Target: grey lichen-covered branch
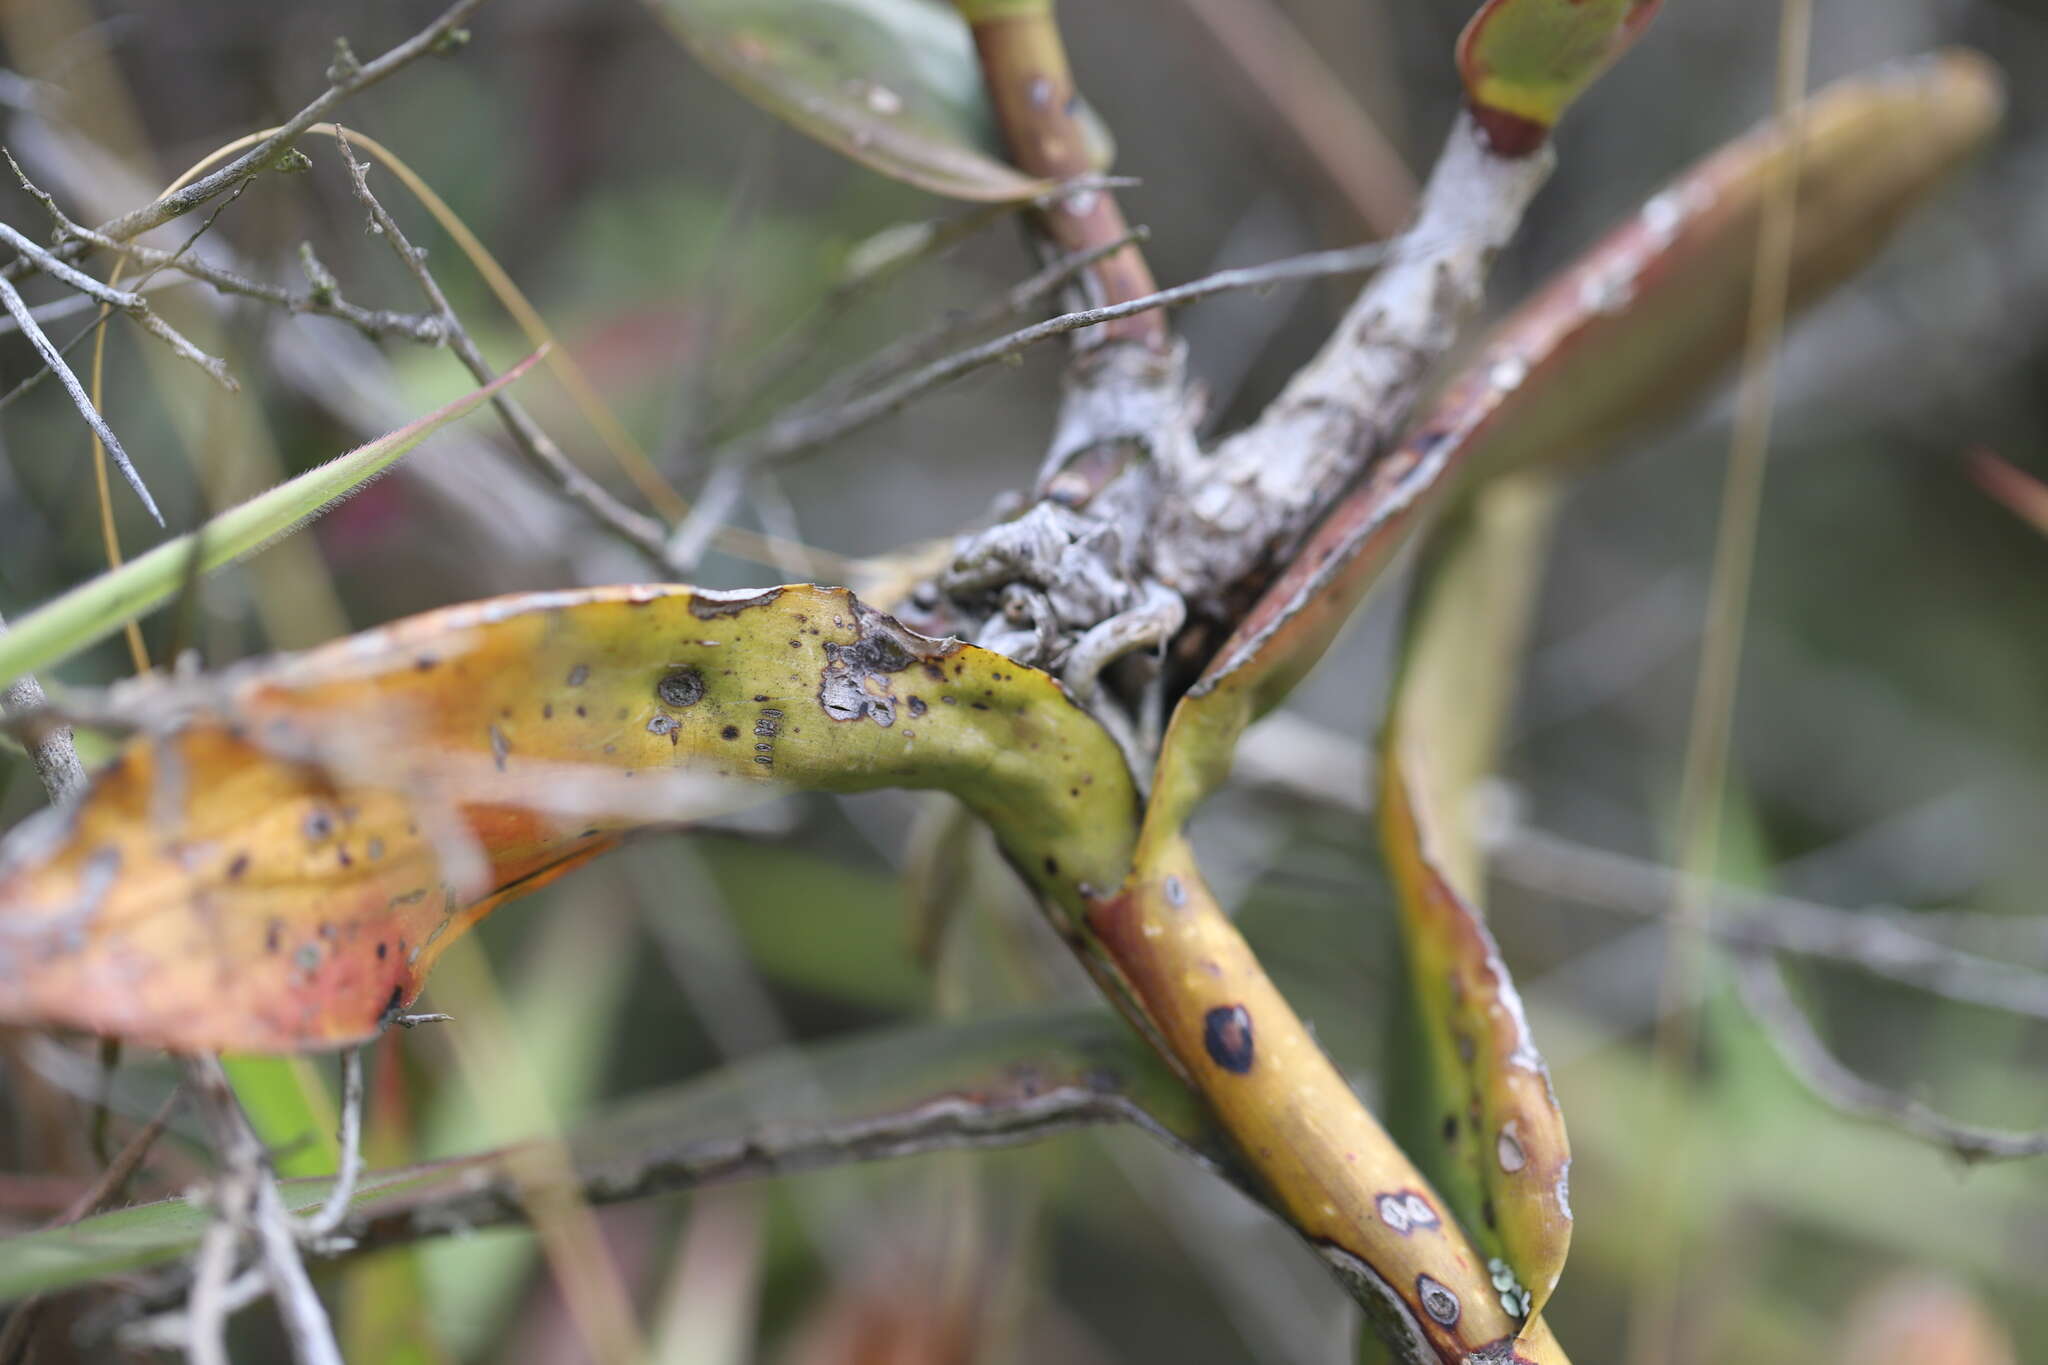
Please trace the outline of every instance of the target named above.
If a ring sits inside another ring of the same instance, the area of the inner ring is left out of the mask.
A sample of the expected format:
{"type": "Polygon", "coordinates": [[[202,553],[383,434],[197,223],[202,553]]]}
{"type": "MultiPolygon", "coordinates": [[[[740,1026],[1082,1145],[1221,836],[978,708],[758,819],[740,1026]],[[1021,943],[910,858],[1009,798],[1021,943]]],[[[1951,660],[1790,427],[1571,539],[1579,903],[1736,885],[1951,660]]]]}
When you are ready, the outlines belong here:
{"type": "MultiPolygon", "coordinates": [[[[53,805],[63,805],[84,790],[87,779],[74,745],[70,725],[55,722],[39,728],[24,740],[31,762],[53,805]]],[[[0,716],[20,718],[40,716],[48,710],[47,699],[39,682],[33,675],[24,675],[0,691],[0,716]]],[[[5,634],[6,622],[0,617],[0,634],[5,634]]]]}
{"type": "Polygon", "coordinates": [[[1400,433],[1425,383],[1480,306],[1493,261],[1515,232],[1554,163],[1548,148],[1514,159],[1492,153],[1470,115],[1461,115],[1423,193],[1418,219],[1312,360],[1253,423],[1186,467],[1169,470],[1150,557],[1154,573],[1199,610],[1221,610],[1223,596],[1266,563],[1285,558],[1316,519],[1400,433]]]}
{"type": "MultiPolygon", "coordinates": [[[[1426,189],[1415,226],[1386,248],[1386,259],[1317,356],[1251,426],[1206,451],[1195,441],[1200,399],[1187,383],[1182,347],[1103,346],[1076,359],[1038,486],[1038,502],[1018,517],[961,540],[954,560],[907,608],[920,629],[964,633],[1039,666],[1062,669],[1090,633],[1109,628],[1126,649],[1163,648],[1167,638],[1154,628],[1121,630],[1110,624],[1130,614],[1156,623],[1164,595],[1180,600],[1183,618],[1227,624],[1246,590],[1293,552],[1314,522],[1398,436],[1434,369],[1479,307],[1491,265],[1551,170],[1549,149],[1511,158],[1493,153],[1470,116],[1460,116],[1426,189]]],[[[1145,732],[1149,681],[1117,697],[1105,693],[1096,714],[1121,706],[1131,717],[1121,728],[1145,732]]],[[[1067,679],[1086,690],[1094,676],[1067,679]]],[[[1116,660],[1092,660],[1096,673],[1116,660]]]]}

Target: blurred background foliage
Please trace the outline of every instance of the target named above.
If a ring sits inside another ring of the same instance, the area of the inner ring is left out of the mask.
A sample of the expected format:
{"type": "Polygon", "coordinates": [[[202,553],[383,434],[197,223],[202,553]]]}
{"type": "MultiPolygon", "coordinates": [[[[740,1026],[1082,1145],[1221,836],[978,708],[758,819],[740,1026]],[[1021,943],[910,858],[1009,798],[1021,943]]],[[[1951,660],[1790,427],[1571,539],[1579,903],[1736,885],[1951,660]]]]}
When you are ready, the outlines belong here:
{"type": "MultiPolygon", "coordinates": [[[[1981,446],[2048,473],[2048,7],[2016,0],[1839,0],[1818,5],[1813,83],[1948,42],[1982,47],[2008,71],[2013,109],[1998,145],[1863,277],[1801,325],[1788,348],[1739,707],[1726,879],[1819,902],[1933,912],[1983,950],[2048,968],[2048,716],[2047,543],[1969,482],[1963,456],[1981,446]]],[[[1787,1073],[1717,976],[1707,982],[1705,1050],[1681,1166],[1644,1140],[1663,937],[1657,924],[1553,893],[1544,838],[1665,862],[1731,406],[1724,399],[1573,487],[1556,539],[1491,813],[1502,838],[1491,915],[1551,1063],[1575,1144],[1576,1251],[1549,1317],[1579,1361],[1622,1361],[1644,1191],[1682,1174],[1685,1360],[2014,1362],[2048,1357],[2048,1161],[1975,1170],[1822,1108],[1787,1073]]],[[[563,1362],[586,1357],[608,1302],[668,1361],[1334,1361],[1347,1358],[1353,1309],[1312,1258],[1244,1199],[1130,1133],[1107,1131],[1011,1152],[952,1155],[598,1210],[599,1257],[573,1226],[464,1235],[324,1273],[360,1360],[563,1362]]],[[[1088,989],[984,843],[924,800],[799,798],[709,831],[645,841],[511,908],[452,954],[423,1001],[457,1022],[385,1039],[373,1060],[373,1159],[390,1165],[566,1127],[606,1102],[770,1049],[896,1020],[975,1013],[1088,989]],[[935,893],[907,899],[902,875],[919,832],[961,854],[935,893]]],[[[496,252],[638,436],[691,489],[702,433],[769,410],[757,363],[894,230],[961,210],[858,169],[768,119],[702,71],[635,0],[492,0],[459,57],[417,65],[341,115],[404,155],[496,252]]],[[[0,5],[0,139],[82,220],[134,206],[219,142],[287,116],[319,88],[338,28],[366,55],[409,35],[438,7],[413,0],[281,7],[266,0],[16,0],[0,5]]],[[[1222,0],[1141,0],[1061,11],[1080,82],[1116,137],[1126,208],[1163,283],[1371,235],[1317,143],[1288,130],[1222,0]]],[[[486,593],[646,577],[644,565],[536,492],[482,422],[440,439],[305,535],[209,582],[194,618],[147,624],[154,655],[182,636],[213,666],[486,593]]],[[[1275,771],[1363,800],[1398,596],[1384,593],[1290,704],[1197,830],[1216,888],[1339,1063],[1372,1095],[1394,953],[1375,841],[1358,810],[1301,800],[1257,779],[1275,771]]],[[[446,354],[244,304],[220,310],[180,285],[158,307],[244,380],[240,397],[214,392],[122,327],[109,331],[106,410],[177,528],[470,387],[446,354]]],[[[1690,162],[1766,113],[1776,52],[1775,3],[1674,4],[1559,131],[1560,169],[1495,278],[1505,307],[1690,162]]],[[[876,556],[963,528],[1030,480],[1047,438],[1060,358],[1048,348],[955,386],[783,473],[743,515],[839,555],[876,556]]],[[[1971,1119],[2020,1129],[2048,1122],[2044,1025],[1801,964],[1797,975],[1835,1049],[1868,1075],[1971,1119]]],[[[1449,53],[1469,6],[1378,0],[1239,0],[1235,11],[1284,16],[1417,174],[1428,167],[1458,97],[1449,53]]],[[[0,419],[0,609],[13,616],[103,565],[85,433],[52,385],[0,419]]],[[[309,139],[310,172],[259,178],[211,230],[247,264],[288,280],[307,241],[359,304],[415,306],[387,251],[369,240],[332,144],[309,139]]],[[[9,1036],[0,1219],[34,1226],[89,1178],[87,1049],[9,1036]]],[[[1340,313],[1348,287],[1334,282],[1211,299],[1179,316],[1223,429],[1256,412],[1340,313]]],[[[814,377],[1029,273],[1017,232],[1004,222],[819,330],[798,377],[814,377]]],[[[386,196],[495,363],[528,349],[444,236],[395,189],[386,196]]],[[[238,1075],[278,1141],[311,1141],[300,1083],[325,1063],[247,1065],[238,1075]]],[[[609,478],[598,446],[552,381],[529,381],[526,400],[572,453],[609,478]]],[[[168,1068],[131,1057],[112,1088],[122,1133],[169,1089],[168,1068]]],[[[197,1147],[169,1145],[151,1162],[148,1189],[176,1190],[200,1168],[197,1147]]],[[[0,821],[41,803],[25,763],[0,762],[0,821]]],[[[110,681],[131,667],[117,640],[70,664],[64,682],[110,681]]],[[[779,580],[782,569],[713,556],[701,579],[718,586],[779,580]]],[[[40,210],[7,186],[0,214],[37,234],[40,210]]],[[[0,343],[0,386],[34,363],[14,336],[0,343]]],[[[124,543],[155,539],[117,487],[124,543]]],[[[241,1327],[252,1360],[276,1348],[259,1314],[241,1327]]]]}

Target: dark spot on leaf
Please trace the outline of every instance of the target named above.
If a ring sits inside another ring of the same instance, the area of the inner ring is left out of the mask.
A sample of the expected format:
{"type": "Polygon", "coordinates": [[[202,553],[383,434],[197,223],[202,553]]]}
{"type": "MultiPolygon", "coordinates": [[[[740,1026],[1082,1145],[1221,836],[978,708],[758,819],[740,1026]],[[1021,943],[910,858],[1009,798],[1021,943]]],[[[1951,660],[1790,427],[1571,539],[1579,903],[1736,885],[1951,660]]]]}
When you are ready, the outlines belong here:
{"type": "Polygon", "coordinates": [[[339,867],[347,868],[353,866],[353,858],[345,845],[338,845],[336,850],[339,867]]]}
{"type": "Polygon", "coordinates": [[[543,719],[552,719],[553,713],[553,708],[551,703],[544,703],[542,707],[542,715],[543,719]]]}
{"type": "Polygon", "coordinates": [[[511,746],[508,738],[496,724],[488,726],[488,734],[495,764],[499,771],[504,771],[511,746]]]}
{"type": "Polygon", "coordinates": [[[1497,1229],[1497,1214],[1492,1198],[1483,1199],[1481,1207],[1482,1220],[1489,1229],[1497,1229]]]}
{"type": "Polygon", "coordinates": [[[1167,875],[1163,886],[1165,898],[1169,904],[1177,908],[1184,907],[1187,902],[1187,893],[1184,885],[1177,876],[1167,875]]]}
{"type": "Polygon", "coordinates": [[[679,722],[665,714],[657,713],[648,720],[645,727],[647,731],[658,736],[670,736],[672,744],[677,742],[674,735],[679,727],[679,722]]]}
{"type": "Polygon", "coordinates": [[[740,734],[738,727],[733,725],[728,725],[722,728],[721,734],[722,738],[729,740],[733,740],[738,738],[740,734]]]}
{"type": "Polygon", "coordinates": [[[389,945],[385,942],[380,940],[376,946],[376,954],[379,960],[383,960],[387,958],[389,949],[389,945]]]}
{"type": "Polygon", "coordinates": [[[587,708],[580,704],[575,707],[575,714],[580,718],[585,718],[588,714],[587,708]]]}
{"type": "Polygon", "coordinates": [[[1456,1140],[1458,1129],[1458,1120],[1454,1112],[1445,1116],[1442,1127],[1442,1136],[1445,1143],[1451,1143],[1456,1140]]]}
{"type": "Polygon", "coordinates": [[[1046,855],[1043,860],[1046,873],[1050,876],[1057,877],[1060,869],[1057,859],[1051,855],[1046,855]]]}
{"type": "Polygon", "coordinates": [[[1206,1013],[1204,1021],[1204,1045],[1208,1054],[1217,1065],[1234,1074],[1243,1075],[1253,1068],[1255,1052],[1252,1021],[1247,1011],[1239,1004],[1214,1007],[1206,1013]]]}
{"type": "Polygon", "coordinates": [[[983,702],[974,702],[970,704],[972,708],[978,711],[987,711],[991,709],[988,704],[983,702]]]}
{"type": "Polygon", "coordinates": [[[693,668],[683,668],[672,671],[661,678],[656,687],[657,696],[666,705],[678,708],[685,708],[694,705],[704,697],[706,688],[701,673],[693,668]]]}
{"type": "Polygon", "coordinates": [[[414,666],[416,670],[422,672],[429,671],[437,665],[438,660],[431,655],[421,655],[415,661],[414,666]]]}
{"type": "Polygon", "coordinates": [[[245,852],[236,855],[231,861],[226,871],[227,877],[231,880],[238,880],[246,874],[250,865],[250,856],[245,852]]]}
{"type": "Polygon", "coordinates": [[[764,694],[757,694],[753,697],[753,701],[757,703],[764,703],[769,700],[768,696],[764,694]]]}
{"type": "Polygon", "coordinates": [[[1444,1327],[1454,1326],[1460,1318],[1460,1304],[1455,1294],[1426,1273],[1418,1276],[1416,1284],[1417,1294],[1425,1311],[1429,1317],[1444,1327]]]}
{"type": "Polygon", "coordinates": [[[315,842],[323,841],[333,834],[332,816],[324,810],[317,809],[306,815],[304,823],[304,831],[308,839],[315,842]]]}
{"type": "Polygon", "coordinates": [[[921,697],[913,695],[908,698],[908,707],[912,717],[920,717],[927,713],[928,707],[921,697]]]}
{"type": "Polygon", "coordinates": [[[587,665],[579,663],[570,670],[566,680],[568,686],[581,686],[587,681],[590,671],[587,665]]]}
{"type": "Polygon", "coordinates": [[[267,953],[275,953],[279,950],[283,925],[281,920],[274,918],[267,925],[265,940],[265,949],[267,953]]]}

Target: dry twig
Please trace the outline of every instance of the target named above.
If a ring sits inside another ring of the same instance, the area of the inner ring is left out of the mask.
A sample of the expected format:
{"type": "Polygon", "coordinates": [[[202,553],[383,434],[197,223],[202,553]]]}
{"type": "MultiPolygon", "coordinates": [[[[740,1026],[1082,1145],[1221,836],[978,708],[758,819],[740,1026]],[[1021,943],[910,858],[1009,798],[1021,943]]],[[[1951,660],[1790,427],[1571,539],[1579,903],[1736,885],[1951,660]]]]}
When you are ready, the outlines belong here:
{"type": "Polygon", "coordinates": [[[2017,1159],[2048,1154],[2048,1131],[2016,1133],[1961,1124],[1944,1116],[1919,1101],[1877,1085],[1848,1068],[1833,1055],[1787,987],[1781,966],[1769,952],[1752,948],[1736,952],[1737,983],[1742,998],[1792,1073],[1823,1102],[1851,1117],[1884,1124],[1913,1137],[1949,1151],[1965,1162],[2017,1159]]]}
{"type": "MultiPolygon", "coordinates": [[[[297,138],[348,97],[382,81],[422,57],[443,51],[466,40],[462,24],[484,0],[458,0],[418,33],[367,64],[359,61],[344,44],[337,43],[337,57],[328,70],[329,87],[270,135],[230,163],[176,191],[100,225],[92,236],[123,243],[170,221],[231,190],[277,163],[281,155],[289,152],[297,138]]],[[[0,279],[17,280],[36,266],[32,261],[18,259],[0,271],[0,279]]],[[[58,248],[57,255],[74,261],[94,244],[82,238],[58,248]]]]}
{"type": "Polygon", "coordinates": [[[126,480],[159,526],[165,525],[162,514],[128,455],[92,402],[78,378],[65,361],[62,354],[42,330],[19,293],[7,279],[4,272],[0,272],[0,302],[14,318],[20,330],[29,340],[50,370],[57,375],[80,415],[110,453],[126,480]]]}
{"type": "MultiPolygon", "coordinates": [[[[632,510],[569,460],[517,400],[501,392],[491,399],[519,451],[598,521],[661,564],[667,529],[655,518],[632,510]]],[[[440,320],[446,344],[481,385],[497,378],[456,314],[425,262],[424,252],[410,244],[396,221],[368,187],[366,166],[356,157],[346,136],[336,138],[350,171],[356,196],[369,213],[373,231],[385,238],[429,303],[432,315],[440,320]]]]}
{"type": "Polygon", "coordinates": [[[239,1240],[239,1219],[245,1217],[256,1238],[261,1266],[300,1365],[343,1365],[331,1324],[306,1272],[291,1219],[270,1170],[268,1156],[240,1108],[217,1057],[203,1056],[184,1059],[187,1081],[224,1167],[218,1187],[221,1217],[209,1229],[201,1254],[188,1314],[188,1328],[195,1361],[216,1345],[227,1308],[226,1285],[218,1279],[222,1262],[232,1260],[233,1244],[239,1240]],[[215,1249],[222,1239],[230,1243],[226,1254],[215,1249]],[[214,1235],[224,1224],[234,1229],[230,1234],[214,1235]]]}

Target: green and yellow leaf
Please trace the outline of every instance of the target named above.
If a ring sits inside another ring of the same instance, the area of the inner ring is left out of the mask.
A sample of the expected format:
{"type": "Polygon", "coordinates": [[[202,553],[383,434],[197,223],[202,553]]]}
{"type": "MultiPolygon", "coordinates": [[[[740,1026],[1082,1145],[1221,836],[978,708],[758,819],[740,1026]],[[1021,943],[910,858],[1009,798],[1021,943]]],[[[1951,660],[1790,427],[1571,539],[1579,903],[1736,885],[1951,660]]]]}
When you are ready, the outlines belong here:
{"type": "Polygon", "coordinates": [[[839,589],[788,586],[750,594],[638,586],[523,595],[446,609],[208,681],[137,688],[118,704],[152,726],[99,775],[80,805],[31,819],[0,848],[0,1018],[66,1025],[181,1049],[288,1050],[361,1041],[414,997],[442,948],[495,907],[609,848],[633,829],[676,825],[792,788],[854,792],[888,786],[951,789],[994,826],[1006,854],[1044,895],[1077,909],[1082,885],[1115,886],[1134,838],[1136,798],[1116,745],[1050,677],[973,646],[923,639],[839,589]]]}
{"type": "Polygon", "coordinates": [[[1416,590],[1405,659],[1381,746],[1379,822],[1405,949],[1413,1028],[1400,1031],[1417,1093],[1398,1097],[1405,1108],[1389,1121],[1494,1265],[1503,1306],[1523,1317],[1542,1310],[1563,1269],[1573,1227],[1567,1188],[1571,1158],[1562,1115],[1511,977],[1485,920],[1483,859],[1474,830],[1475,789],[1489,771],[1512,686],[1554,497],[1549,478],[1530,474],[1489,484],[1435,548],[1416,590]]]}
{"type": "Polygon", "coordinates": [[[1474,116],[1486,131],[1496,153],[1524,155],[1538,147],[1569,106],[1633,44],[1653,18],[1662,0],[1488,0],[1464,29],[1457,46],[1457,60],[1474,116]]]}

